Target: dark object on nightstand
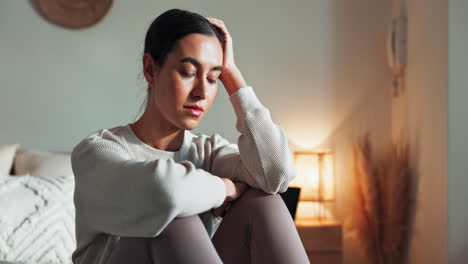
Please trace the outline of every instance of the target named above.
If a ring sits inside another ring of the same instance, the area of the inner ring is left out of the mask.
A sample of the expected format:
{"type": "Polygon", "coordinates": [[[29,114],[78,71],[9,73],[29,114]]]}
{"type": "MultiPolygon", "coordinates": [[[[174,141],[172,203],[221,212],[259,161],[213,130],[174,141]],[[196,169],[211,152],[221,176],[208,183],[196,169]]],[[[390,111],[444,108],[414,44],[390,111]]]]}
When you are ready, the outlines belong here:
{"type": "Polygon", "coordinates": [[[288,188],[285,193],[280,193],[280,195],[284,201],[293,219],[295,219],[295,216],[300,194],[300,188],[292,187],[288,187],[288,188]]]}

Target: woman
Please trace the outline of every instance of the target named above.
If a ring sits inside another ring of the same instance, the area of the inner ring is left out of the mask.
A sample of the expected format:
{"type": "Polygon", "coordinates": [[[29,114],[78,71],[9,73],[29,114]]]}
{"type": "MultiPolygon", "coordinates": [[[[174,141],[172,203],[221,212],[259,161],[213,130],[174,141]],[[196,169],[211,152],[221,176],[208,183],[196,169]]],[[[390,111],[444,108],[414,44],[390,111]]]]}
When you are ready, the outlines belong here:
{"type": "Polygon", "coordinates": [[[296,175],[284,130],[272,122],[268,109],[261,104],[251,87],[247,86],[233,59],[232,39],[222,21],[183,10],[172,9],[157,17],[146,33],[142,70],[149,85],[145,111],[135,123],[99,130],[89,135],[74,148],[72,154],[72,165],[75,177],[76,236],[78,245],[72,257],[75,263],[308,263],[307,257],[288,210],[277,193],[286,191],[288,184],[296,175]],[[241,133],[237,144],[232,144],[217,134],[210,136],[192,133],[209,109],[216,95],[218,79],[222,81],[237,116],[236,128],[241,133]]]}

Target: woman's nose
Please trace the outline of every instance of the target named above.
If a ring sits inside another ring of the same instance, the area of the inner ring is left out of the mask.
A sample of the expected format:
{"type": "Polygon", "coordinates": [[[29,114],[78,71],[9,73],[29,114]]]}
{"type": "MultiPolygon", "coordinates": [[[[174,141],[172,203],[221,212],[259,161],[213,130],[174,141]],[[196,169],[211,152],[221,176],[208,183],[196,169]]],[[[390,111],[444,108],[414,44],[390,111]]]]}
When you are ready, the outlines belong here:
{"type": "Polygon", "coordinates": [[[200,97],[201,99],[205,99],[207,96],[207,85],[204,81],[200,81],[194,88],[192,92],[193,95],[196,96],[200,97]]]}

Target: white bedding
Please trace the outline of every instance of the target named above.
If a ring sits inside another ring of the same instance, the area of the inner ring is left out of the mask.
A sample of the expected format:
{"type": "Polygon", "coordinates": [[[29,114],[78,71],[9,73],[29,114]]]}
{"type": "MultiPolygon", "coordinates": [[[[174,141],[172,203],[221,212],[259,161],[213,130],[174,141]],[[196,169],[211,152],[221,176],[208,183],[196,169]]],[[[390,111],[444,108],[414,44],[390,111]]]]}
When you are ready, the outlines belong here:
{"type": "Polygon", "coordinates": [[[74,180],[73,175],[66,176],[42,177],[23,175],[0,175],[0,264],[9,263],[43,264],[48,263],[71,263],[71,255],[76,246],[75,237],[75,212],[73,201],[74,180]]]}

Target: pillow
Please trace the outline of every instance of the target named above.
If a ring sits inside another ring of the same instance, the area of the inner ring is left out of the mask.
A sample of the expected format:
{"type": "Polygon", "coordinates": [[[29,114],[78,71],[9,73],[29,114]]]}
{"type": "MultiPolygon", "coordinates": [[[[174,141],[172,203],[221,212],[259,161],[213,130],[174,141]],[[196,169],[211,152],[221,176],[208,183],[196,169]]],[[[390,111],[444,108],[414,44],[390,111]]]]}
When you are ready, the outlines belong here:
{"type": "Polygon", "coordinates": [[[15,159],[14,163],[14,167],[15,175],[23,175],[28,174],[32,176],[54,176],[73,175],[71,164],[71,154],[67,153],[49,152],[32,150],[18,149],[15,159]]]}
{"type": "Polygon", "coordinates": [[[6,175],[10,174],[10,173],[13,163],[16,151],[19,146],[19,144],[12,144],[8,145],[0,146],[0,175],[6,175]]]}
{"type": "Polygon", "coordinates": [[[71,256],[76,246],[75,237],[75,211],[73,201],[74,179],[73,175],[53,177],[54,176],[41,177],[26,175],[0,175],[0,207],[2,212],[0,216],[0,263],[15,262],[40,264],[47,263],[71,263],[71,256]]]}

